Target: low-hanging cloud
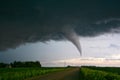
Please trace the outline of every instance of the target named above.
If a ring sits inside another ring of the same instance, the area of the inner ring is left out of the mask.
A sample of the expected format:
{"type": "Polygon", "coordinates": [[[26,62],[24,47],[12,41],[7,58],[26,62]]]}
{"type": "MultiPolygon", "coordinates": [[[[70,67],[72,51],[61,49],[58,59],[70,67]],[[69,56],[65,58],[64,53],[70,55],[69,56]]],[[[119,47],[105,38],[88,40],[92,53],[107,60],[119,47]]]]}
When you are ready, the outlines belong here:
{"type": "MultiPolygon", "coordinates": [[[[29,0],[23,1],[25,0],[16,1],[12,1],[8,0],[6,1],[1,1],[0,4],[0,50],[6,50],[10,48],[15,48],[20,45],[23,44],[28,43],[41,41],[42,42],[52,40],[50,39],[57,40],[64,40],[66,36],[67,39],[71,41],[66,35],[66,32],[64,32],[64,29],[66,29],[66,25],[70,25],[71,26],[68,30],[67,36],[69,34],[71,37],[71,31],[68,31],[72,29],[74,31],[73,33],[83,37],[88,36],[95,36],[108,32],[116,32],[116,31],[112,31],[116,29],[118,34],[120,27],[120,5],[118,4],[119,2],[113,0],[109,1],[98,1],[94,2],[90,1],[84,1],[78,0],[80,1],[74,0],[75,1],[63,0],[50,0],[52,1],[46,0],[37,0],[31,1],[33,0],[29,0]]],[[[75,43],[73,42],[73,44],[77,44],[75,43]]]]}

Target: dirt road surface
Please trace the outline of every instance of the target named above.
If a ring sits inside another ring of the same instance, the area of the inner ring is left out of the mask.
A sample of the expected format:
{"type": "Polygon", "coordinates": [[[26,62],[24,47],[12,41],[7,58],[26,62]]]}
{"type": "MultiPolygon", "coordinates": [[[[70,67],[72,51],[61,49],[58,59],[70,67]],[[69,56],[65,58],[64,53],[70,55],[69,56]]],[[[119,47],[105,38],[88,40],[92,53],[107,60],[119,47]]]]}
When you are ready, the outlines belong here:
{"type": "Polygon", "coordinates": [[[80,74],[78,73],[80,73],[79,69],[81,68],[69,68],[71,69],[66,69],[63,71],[51,73],[44,75],[39,76],[28,79],[26,80],[80,80],[80,74]]]}

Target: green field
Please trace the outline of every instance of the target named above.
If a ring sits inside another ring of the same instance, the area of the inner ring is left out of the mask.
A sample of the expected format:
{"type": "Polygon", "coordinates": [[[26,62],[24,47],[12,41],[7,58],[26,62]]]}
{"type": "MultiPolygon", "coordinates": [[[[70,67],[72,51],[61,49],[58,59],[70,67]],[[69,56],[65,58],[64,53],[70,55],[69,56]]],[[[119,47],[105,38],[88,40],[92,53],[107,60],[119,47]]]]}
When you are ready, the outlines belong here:
{"type": "Polygon", "coordinates": [[[120,71],[120,68],[110,67],[82,67],[80,70],[80,75],[82,78],[82,80],[120,80],[120,73],[119,75],[120,71]]]}
{"type": "MultiPolygon", "coordinates": [[[[50,73],[50,74],[54,72],[58,72],[65,71],[65,70],[66,69],[66,71],[71,69],[73,68],[4,68],[0,68],[0,80],[23,80],[34,77],[41,75],[47,74],[50,73]]],[[[83,67],[79,68],[81,70],[79,70],[80,72],[79,77],[80,75],[80,80],[120,80],[120,68],[110,67],[83,67]]],[[[64,74],[63,72],[62,74],[64,74]]]]}
{"type": "Polygon", "coordinates": [[[43,75],[49,73],[56,72],[57,71],[61,71],[65,69],[63,68],[0,68],[0,80],[23,80],[27,78],[34,77],[34,76],[43,75]]]}
{"type": "Polygon", "coordinates": [[[87,67],[90,69],[99,70],[108,72],[118,74],[120,75],[120,68],[118,67],[87,67]]]}

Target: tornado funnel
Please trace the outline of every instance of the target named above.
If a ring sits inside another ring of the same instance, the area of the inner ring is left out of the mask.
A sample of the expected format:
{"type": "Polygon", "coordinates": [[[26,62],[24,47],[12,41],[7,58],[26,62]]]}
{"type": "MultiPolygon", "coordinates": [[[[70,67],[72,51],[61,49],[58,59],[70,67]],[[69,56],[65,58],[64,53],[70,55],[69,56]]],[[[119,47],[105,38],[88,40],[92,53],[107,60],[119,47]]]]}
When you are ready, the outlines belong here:
{"type": "Polygon", "coordinates": [[[67,26],[67,28],[66,26],[63,30],[64,36],[76,46],[80,54],[81,56],[82,54],[81,46],[79,41],[79,37],[76,33],[72,28],[67,26]]]}

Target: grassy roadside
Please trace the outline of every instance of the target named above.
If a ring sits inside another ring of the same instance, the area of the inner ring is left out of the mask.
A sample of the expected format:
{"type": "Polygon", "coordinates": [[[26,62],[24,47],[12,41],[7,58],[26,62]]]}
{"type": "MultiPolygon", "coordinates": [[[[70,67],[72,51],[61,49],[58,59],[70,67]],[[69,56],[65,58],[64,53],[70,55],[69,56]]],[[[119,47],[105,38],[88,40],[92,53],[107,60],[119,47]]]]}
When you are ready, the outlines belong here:
{"type": "Polygon", "coordinates": [[[103,71],[90,69],[88,68],[81,68],[80,71],[80,75],[82,79],[83,80],[120,80],[120,75],[118,75],[116,74],[103,71]]]}

